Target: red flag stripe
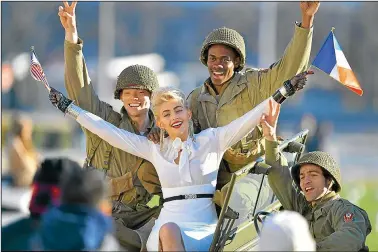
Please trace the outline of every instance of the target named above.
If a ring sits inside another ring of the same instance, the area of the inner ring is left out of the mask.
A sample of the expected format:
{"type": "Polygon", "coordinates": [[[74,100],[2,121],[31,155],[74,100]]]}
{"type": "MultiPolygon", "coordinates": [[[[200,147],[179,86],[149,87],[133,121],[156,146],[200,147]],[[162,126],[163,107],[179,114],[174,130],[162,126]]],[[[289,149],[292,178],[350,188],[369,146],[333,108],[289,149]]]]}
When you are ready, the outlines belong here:
{"type": "Polygon", "coordinates": [[[39,71],[35,69],[31,69],[31,72],[34,78],[39,81],[42,81],[43,77],[42,73],[39,71]]]}

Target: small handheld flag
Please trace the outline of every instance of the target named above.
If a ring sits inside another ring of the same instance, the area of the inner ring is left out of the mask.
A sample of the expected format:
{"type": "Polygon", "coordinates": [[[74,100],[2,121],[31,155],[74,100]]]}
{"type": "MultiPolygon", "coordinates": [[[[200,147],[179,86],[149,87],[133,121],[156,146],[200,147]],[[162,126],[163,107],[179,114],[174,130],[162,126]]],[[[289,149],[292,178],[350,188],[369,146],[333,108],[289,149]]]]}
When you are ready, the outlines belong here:
{"type": "Polygon", "coordinates": [[[43,82],[47,90],[50,92],[51,89],[49,85],[46,77],[42,67],[35,54],[34,47],[33,45],[31,48],[31,60],[30,71],[31,75],[34,79],[38,81],[43,82]]]}
{"type": "Polygon", "coordinates": [[[311,65],[326,73],[333,78],[352,91],[361,96],[362,96],[363,92],[358,81],[353,72],[338,42],[334,34],[334,27],[332,29],[314,60],[311,65]]]}

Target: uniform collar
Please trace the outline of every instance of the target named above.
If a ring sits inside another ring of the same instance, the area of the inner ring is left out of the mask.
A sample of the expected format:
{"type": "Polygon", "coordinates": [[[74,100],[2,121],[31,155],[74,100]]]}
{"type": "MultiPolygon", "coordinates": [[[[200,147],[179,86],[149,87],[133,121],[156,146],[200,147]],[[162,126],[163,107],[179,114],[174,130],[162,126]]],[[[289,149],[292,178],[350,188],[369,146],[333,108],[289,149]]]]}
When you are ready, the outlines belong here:
{"type": "Polygon", "coordinates": [[[210,84],[211,83],[209,79],[205,82],[203,86],[199,96],[198,95],[198,100],[199,102],[203,101],[207,101],[215,104],[219,107],[221,107],[229,102],[235,98],[241,92],[247,87],[247,81],[243,73],[235,72],[233,77],[227,82],[222,90],[222,94],[217,99],[216,95],[211,95],[210,91],[211,89],[214,93],[212,94],[216,94],[214,90],[210,84]]]}
{"type": "Polygon", "coordinates": [[[321,198],[315,201],[315,204],[313,205],[310,203],[311,208],[314,209],[320,208],[324,206],[324,205],[330,201],[340,198],[339,194],[338,194],[334,191],[332,191],[326,194],[321,198]]]}
{"type": "Polygon", "coordinates": [[[235,78],[236,72],[235,72],[231,78],[226,82],[222,85],[222,87],[220,93],[218,94],[211,81],[211,80],[210,76],[204,83],[205,86],[209,94],[213,96],[214,97],[218,96],[216,95],[222,96],[222,95],[226,89],[230,84],[233,80],[235,78]]]}
{"type": "MultiPolygon", "coordinates": [[[[122,119],[123,120],[128,120],[133,127],[135,132],[140,132],[137,129],[136,124],[132,121],[127,112],[125,108],[123,107],[122,106],[120,113],[121,111],[122,119]]],[[[151,108],[148,112],[149,121],[149,125],[147,127],[147,132],[146,130],[145,134],[149,133],[151,129],[155,127],[155,119],[152,111],[151,108]]]]}

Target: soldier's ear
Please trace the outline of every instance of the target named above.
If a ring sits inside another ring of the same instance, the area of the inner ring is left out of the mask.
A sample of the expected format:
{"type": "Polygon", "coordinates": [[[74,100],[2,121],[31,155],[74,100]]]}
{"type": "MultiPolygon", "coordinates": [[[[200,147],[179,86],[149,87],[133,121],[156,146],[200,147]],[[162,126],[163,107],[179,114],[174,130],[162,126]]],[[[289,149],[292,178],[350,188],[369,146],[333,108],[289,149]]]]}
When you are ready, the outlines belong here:
{"type": "Polygon", "coordinates": [[[234,65],[235,67],[234,66],[235,69],[239,67],[240,65],[240,57],[236,57],[234,61],[234,65]]]}
{"type": "Polygon", "coordinates": [[[329,191],[331,189],[334,183],[333,179],[332,178],[327,178],[326,180],[326,184],[329,191]]]}

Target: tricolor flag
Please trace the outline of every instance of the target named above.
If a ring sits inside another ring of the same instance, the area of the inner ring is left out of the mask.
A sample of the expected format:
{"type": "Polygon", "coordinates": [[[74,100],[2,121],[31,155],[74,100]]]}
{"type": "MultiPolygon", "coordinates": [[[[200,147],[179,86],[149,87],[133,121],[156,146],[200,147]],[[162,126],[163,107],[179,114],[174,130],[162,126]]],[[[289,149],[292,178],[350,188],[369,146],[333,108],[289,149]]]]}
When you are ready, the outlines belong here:
{"type": "Polygon", "coordinates": [[[347,88],[361,96],[362,96],[363,92],[356,77],[355,76],[340,46],[333,32],[334,27],[329,34],[320,50],[312,63],[312,65],[326,73],[339,82],[347,87],[347,88]]]}
{"type": "Polygon", "coordinates": [[[30,72],[32,76],[35,80],[43,82],[47,90],[50,91],[50,87],[48,83],[42,67],[36,56],[34,51],[34,47],[32,45],[31,50],[31,59],[30,72]]]}

